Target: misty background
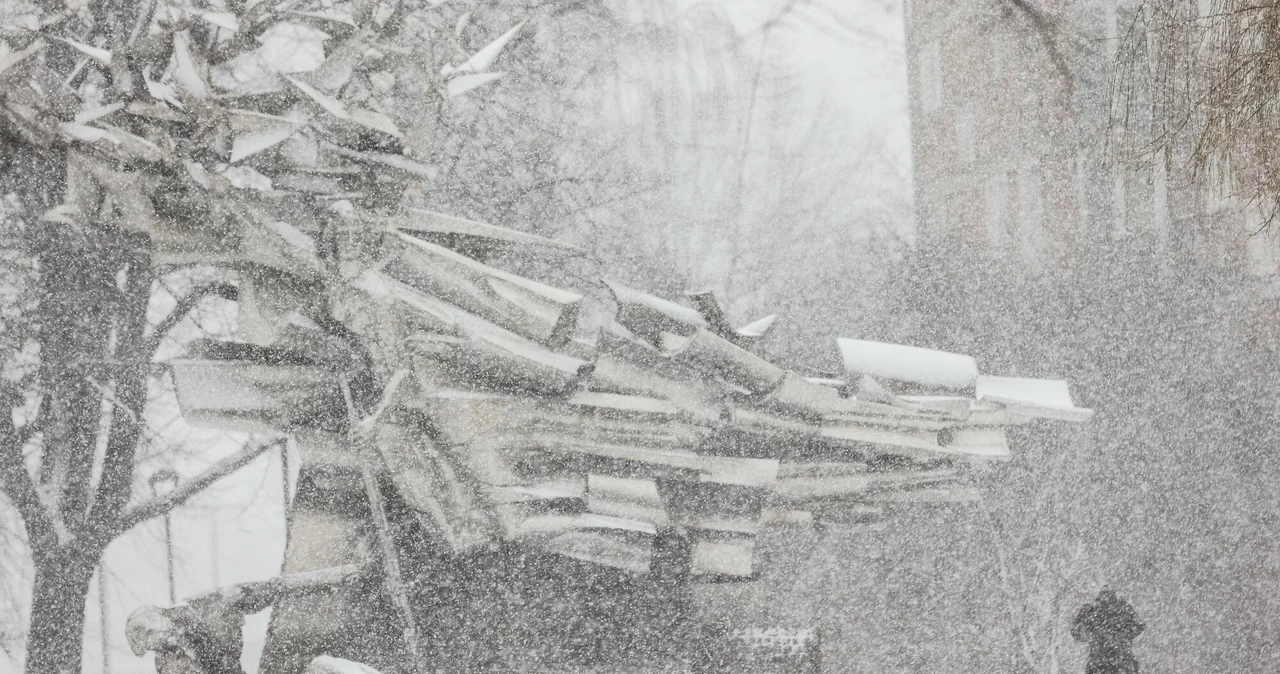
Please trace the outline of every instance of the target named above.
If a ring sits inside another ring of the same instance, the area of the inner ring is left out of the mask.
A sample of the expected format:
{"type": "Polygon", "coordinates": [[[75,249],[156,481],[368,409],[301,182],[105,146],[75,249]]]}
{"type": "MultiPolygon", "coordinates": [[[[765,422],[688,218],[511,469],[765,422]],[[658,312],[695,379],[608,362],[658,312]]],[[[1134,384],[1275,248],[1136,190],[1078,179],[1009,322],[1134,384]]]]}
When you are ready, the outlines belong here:
{"type": "MultiPolygon", "coordinates": [[[[1071,260],[1002,255],[994,247],[921,234],[920,189],[942,177],[913,167],[911,62],[904,3],[876,0],[613,1],[550,15],[510,47],[509,76],[477,102],[452,106],[442,123],[450,168],[414,197],[432,208],[560,239],[588,250],[580,259],[507,259],[518,272],[585,293],[602,309],[607,295],[592,279],[605,277],[667,296],[709,287],[723,299],[735,325],[777,312],[780,322],[763,348],[772,361],[821,373],[837,369],[832,338],[843,335],[972,353],[985,371],[1069,379],[1079,404],[1099,411],[1091,424],[1066,429],[1043,426],[1014,435],[1014,460],[987,468],[987,499],[973,504],[904,507],[883,527],[850,526],[761,537],[764,579],[718,599],[762,624],[821,628],[825,665],[833,672],[931,671],[1018,672],[1083,671],[1085,649],[1066,633],[1070,618],[1106,584],[1132,603],[1149,627],[1134,648],[1145,669],[1163,672],[1272,672],[1280,668],[1277,518],[1280,512],[1275,451],[1277,273],[1270,230],[1207,227],[1171,254],[1140,232],[1118,237],[1108,226],[1072,234],[1081,244],[1071,260]],[[1224,239],[1244,254],[1219,254],[1224,239]]],[[[218,484],[172,514],[177,596],[278,574],[284,547],[282,458],[275,452],[218,484]]],[[[153,665],[127,651],[123,621],[138,605],[167,603],[162,523],[153,520],[112,543],[90,594],[84,660],[86,672],[149,673],[153,665]]],[[[237,449],[244,437],[185,426],[168,391],[159,390],[148,445],[152,467],[189,472],[237,449]]],[[[0,672],[15,662],[23,627],[25,561],[16,515],[0,503],[0,672]]],[[[195,336],[229,334],[236,316],[220,303],[172,338],[158,358],[177,356],[195,336]]],[[[1105,46],[1108,16],[1102,3],[1080,3],[1081,18],[1102,17],[1093,36],[1076,20],[1076,39],[1105,46]]],[[[245,670],[254,672],[268,617],[263,613],[246,627],[245,670]]],[[[1011,73],[1007,95],[1033,96],[1047,83],[1041,72],[1011,73]]],[[[504,30],[522,8],[512,2],[504,11],[472,16],[490,35],[504,30]]],[[[1200,232],[1203,213],[1174,208],[1169,230],[1200,232]]],[[[1102,157],[1103,132],[1080,125],[1078,147],[1102,157]]],[[[993,10],[979,19],[1017,27],[1019,18],[993,10]]],[[[1076,99],[1105,119],[1103,95],[1076,99]]],[[[1107,75],[1095,73],[1079,86],[1105,92],[1107,75]]],[[[1141,184],[1154,185],[1149,166],[1141,184]]]]}

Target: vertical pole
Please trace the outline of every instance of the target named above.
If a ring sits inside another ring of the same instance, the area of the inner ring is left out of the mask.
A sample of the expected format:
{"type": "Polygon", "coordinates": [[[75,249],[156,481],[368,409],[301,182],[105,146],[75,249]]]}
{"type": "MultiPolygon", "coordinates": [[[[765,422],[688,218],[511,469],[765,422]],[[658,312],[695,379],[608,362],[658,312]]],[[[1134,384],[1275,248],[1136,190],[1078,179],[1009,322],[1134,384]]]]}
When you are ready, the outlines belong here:
{"type": "Polygon", "coordinates": [[[280,444],[281,454],[280,453],[281,462],[282,486],[282,502],[285,530],[285,540],[287,545],[289,538],[289,534],[291,519],[290,467],[289,460],[288,442],[286,441],[280,444]]]}
{"type": "Polygon", "coordinates": [[[220,570],[219,543],[219,521],[215,510],[213,519],[211,523],[211,556],[213,588],[221,588],[220,570]]]}
{"type": "Polygon", "coordinates": [[[175,579],[174,558],[172,540],[171,517],[167,511],[164,517],[164,527],[166,551],[168,590],[169,602],[171,606],[176,604],[176,588],[175,579]]]}
{"type": "MultiPolygon", "coordinates": [[[[176,590],[174,561],[171,520],[171,511],[166,511],[163,516],[169,600],[170,605],[176,604],[176,590]]],[[[164,485],[166,492],[177,488],[180,477],[172,468],[164,468],[153,473],[148,480],[149,485],[154,496],[159,496],[164,485]]]]}
{"type": "Polygon", "coordinates": [[[107,582],[105,562],[100,562],[98,566],[98,595],[102,670],[103,674],[110,674],[109,640],[107,582]]]}

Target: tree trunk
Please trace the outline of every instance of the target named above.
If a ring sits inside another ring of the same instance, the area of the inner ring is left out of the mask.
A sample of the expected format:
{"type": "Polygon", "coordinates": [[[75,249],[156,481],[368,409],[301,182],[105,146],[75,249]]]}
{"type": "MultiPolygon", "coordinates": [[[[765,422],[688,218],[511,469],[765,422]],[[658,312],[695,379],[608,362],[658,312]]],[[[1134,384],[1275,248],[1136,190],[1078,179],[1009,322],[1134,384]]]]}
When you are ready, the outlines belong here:
{"type": "Polygon", "coordinates": [[[81,667],[84,616],[89,588],[96,564],[81,553],[60,551],[51,555],[38,555],[35,560],[35,573],[27,648],[26,674],[79,674],[81,667]]]}

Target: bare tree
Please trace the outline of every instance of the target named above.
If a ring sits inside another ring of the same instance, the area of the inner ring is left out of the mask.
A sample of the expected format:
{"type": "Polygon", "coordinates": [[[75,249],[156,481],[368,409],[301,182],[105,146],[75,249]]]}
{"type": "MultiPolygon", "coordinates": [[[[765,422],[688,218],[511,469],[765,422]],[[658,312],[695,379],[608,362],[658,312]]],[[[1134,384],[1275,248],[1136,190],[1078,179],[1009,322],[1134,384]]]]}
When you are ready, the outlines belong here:
{"type": "MultiPolygon", "coordinates": [[[[271,443],[252,443],[156,499],[136,497],[150,388],[162,373],[153,359],[168,334],[203,304],[239,298],[245,278],[197,284],[163,316],[151,317],[159,289],[205,257],[172,249],[174,225],[187,234],[205,233],[235,247],[241,235],[224,238],[228,221],[247,216],[250,239],[265,220],[240,210],[250,190],[315,197],[322,208],[334,202],[325,171],[297,172],[289,192],[275,191],[260,169],[286,142],[382,166],[397,178],[364,184],[366,200],[385,204],[385,187],[436,172],[403,154],[430,159],[439,108],[500,77],[487,67],[521,27],[493,36],[471,56],[444,50],[448,42],[423,35],[467,35],[461,12],[410,12],[407,4],[363,3],[348,17],[303,3],[279,7],[230,5],[228,11],[139,1],[77,6],[5,3],[0,24],[0,194],[5,194],[0,368],[0,488],[21,518],[34,569],[27,653],[29,673],[78,671],[85,600],[94,570],[108,544],[131,527],[165,513],[265,451],[271,443]],[[297,113],[329,116],[309,126],[297,113]]],[[[268,252],[245,242],[256,255],[268,252]]]]}
{"type": "Polygon", "coordinates": [[[1280,3],[1233,0],[1147,0],[1136,5],[1123,22],[1113,73],[1112,121],[1121,132],[1115,147],[1126,157],[1188,166],[1220,194],[1237,196],[1262,208],[1269,223],[1280,201],[1280,158],[1275,141],[1278,121],[1276,83],[1280,78],[1280,3]]]}
{"type": "MultiPolygon", "coordinates": [[[[26,645],[31,671],[55,671],[79,662],[79,635],[89,583],[106,544],[138,524],[178,506],[199,489],[249,462],[267,447],[254,444],[237,456],[187,480],[190,487],[161,499],[137,502],[133,499],[134,473],[140,442],[147,431],[144,414],[155,372],[151,360],[162,339],[206,297],[230,291],[219,285],[197,288],[160,321],[149,327],[147,317],[155,277],[146,260],[115,236],[99,237],[90,232],[48,236],[47,226],[16,217],[5,220],[10,232],[17,232],[32,264],[19,301],[8,305],[4,370],[4,414],[0,418],[0,473],[4,495],[20,515],[34,566],[30,628],[26,645]]],[[[23,205],[37,205],[57,180],[59,167],[47,156],[6,134],[6,192],[17,195],[23,205]]]]}

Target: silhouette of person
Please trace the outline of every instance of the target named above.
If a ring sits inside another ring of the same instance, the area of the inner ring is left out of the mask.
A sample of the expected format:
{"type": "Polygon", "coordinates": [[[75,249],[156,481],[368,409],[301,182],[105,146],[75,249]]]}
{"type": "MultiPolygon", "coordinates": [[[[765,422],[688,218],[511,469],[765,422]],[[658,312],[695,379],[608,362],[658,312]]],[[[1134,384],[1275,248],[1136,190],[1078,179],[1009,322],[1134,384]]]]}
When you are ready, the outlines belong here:
{"type": "Polygon", "coordinates": [[[1137,674],[1139,669],[1138,663],[1132,651],[1132,641],[1145,630],[1145,624],[1139,620],[1133,607],[1109,588],[1104,588],[1093,603],[1082,607],[1072,623],[1071,632],[1074,639],[1089,643],[1089,653],[1085,674],[1137,674]]]}

